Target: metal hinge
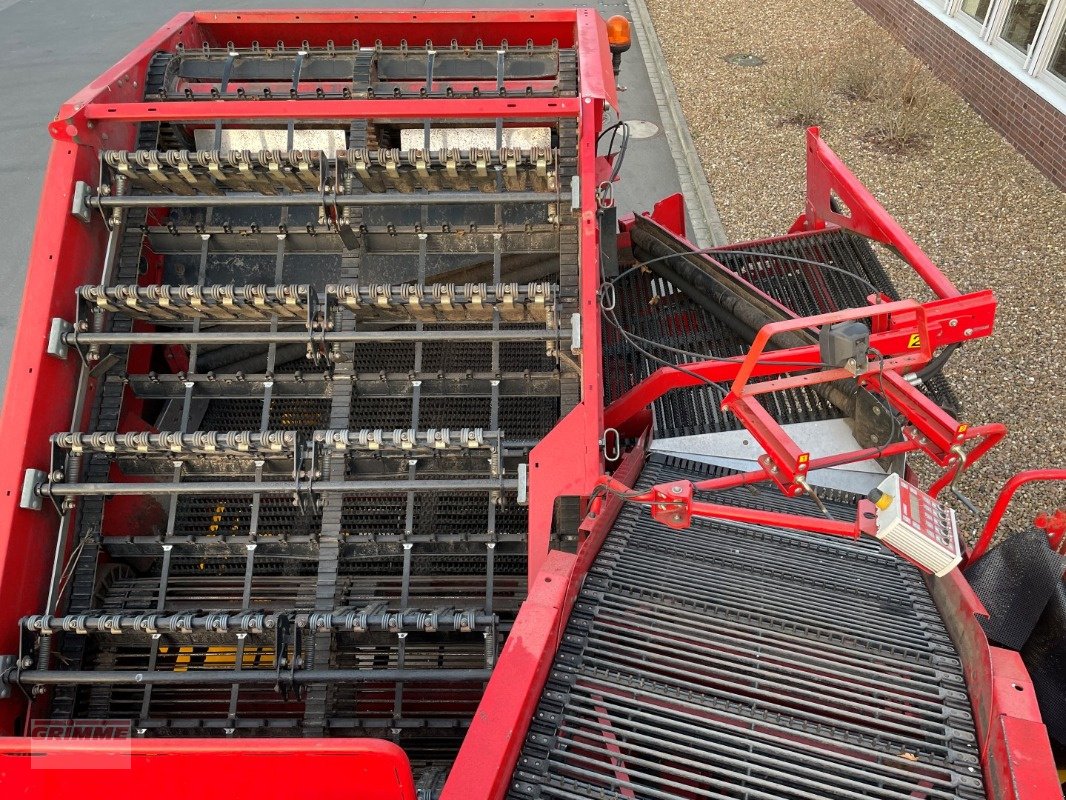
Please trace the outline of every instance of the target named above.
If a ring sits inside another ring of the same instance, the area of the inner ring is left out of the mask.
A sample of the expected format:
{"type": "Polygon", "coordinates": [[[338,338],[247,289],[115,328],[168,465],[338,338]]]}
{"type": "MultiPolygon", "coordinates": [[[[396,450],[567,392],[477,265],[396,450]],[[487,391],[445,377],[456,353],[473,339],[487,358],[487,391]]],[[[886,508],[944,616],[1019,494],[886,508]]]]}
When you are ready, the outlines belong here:
{"type": "Polygon", "coordinates": [[[30,468],[25,471],[20,498],[20,508],[28,510],[41,510],[43,507],[43,498],[37,492],[37,487],[46,482],[47,475],[44,471],[30,468]]]}
{"type": "Polygon", "coordinates": [[[81,181],[76,181],[74,188],[72,202],[71,214],[84,222],[89,223],[91,216],[91,211],[87,201],[92,195],[92,188],[87,182],[81,181]]]}

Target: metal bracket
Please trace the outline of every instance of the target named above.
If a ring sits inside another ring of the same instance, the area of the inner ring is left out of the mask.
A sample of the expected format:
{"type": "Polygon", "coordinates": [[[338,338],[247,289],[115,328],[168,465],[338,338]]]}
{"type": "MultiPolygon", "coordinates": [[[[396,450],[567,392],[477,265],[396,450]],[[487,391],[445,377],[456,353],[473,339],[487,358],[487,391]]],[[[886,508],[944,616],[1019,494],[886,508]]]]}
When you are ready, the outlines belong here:
{"type": "Polygon", "coordinates": [[[87,182],[81,181],[76,181],[74,188],[72,202],[71,214],[86,223],[89,223],[91,216],[91,210],[88,203],[88,199],[92,196],[92,188],[87,182]]]}
{"type": "Polygon", "coordinates": [[[46,350],[47,354],[56,358],[66,360],[69,351],[69,347],[65,337],[69,334],[73,332],[74,328],[72,324],[61,318],[53,318],[51,322],[46,350]]]}
{"type": "Polygon", "coordinates": [[[20,508],[39,511],[43,508],[43,497],[36,492],[38,486],[46,482],[47,477],[47,473],[41,470],[31,468],[25,471],[20,498],[20,508]]]}
{"type": "Polygon", "coordinates": [[[571,203],[572,211],[580,211],[581,207],[581,201],[580,180],[579,176],[574,175],[571,179],[571,203]]]}
{"type": "Polygon", "coordinates": [[[517,498],[518,505],[528,505],[528,479],[529,467],[528,463],[523,462],[518,465],[517,474],[518,481],[517,498]]]}
{"type": "Polygon", "coordinates": [[[582,350],[581,313],[575,313],[571,315],[571,352],[575,354],[580,354],[582,350]]]}

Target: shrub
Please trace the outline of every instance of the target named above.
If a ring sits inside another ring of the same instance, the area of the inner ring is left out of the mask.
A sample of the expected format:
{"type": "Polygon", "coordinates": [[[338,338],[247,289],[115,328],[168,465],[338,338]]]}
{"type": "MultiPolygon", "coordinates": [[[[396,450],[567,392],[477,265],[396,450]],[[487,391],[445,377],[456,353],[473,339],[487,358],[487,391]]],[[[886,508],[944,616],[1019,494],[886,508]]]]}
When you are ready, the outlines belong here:
{"type": "Polygon", "coordinates": [[[783,123],[807,127],[824,123],[827,113],[831,83],[824,69],[819,65],[807,62],[801,66],[780,85],[773,103],[774,108],[783,123]]]}
{"type": "Polygon", "coordinates": [[[881,116],[878,125],[864,135],[865,140],[887,152],[902,153],[922,148],[928,143],[932,124],[932,113],[935,105],[937,85],[928,70],[917,60],[909,58],[892,74],[887,76],[882,93],[881,116]]]}

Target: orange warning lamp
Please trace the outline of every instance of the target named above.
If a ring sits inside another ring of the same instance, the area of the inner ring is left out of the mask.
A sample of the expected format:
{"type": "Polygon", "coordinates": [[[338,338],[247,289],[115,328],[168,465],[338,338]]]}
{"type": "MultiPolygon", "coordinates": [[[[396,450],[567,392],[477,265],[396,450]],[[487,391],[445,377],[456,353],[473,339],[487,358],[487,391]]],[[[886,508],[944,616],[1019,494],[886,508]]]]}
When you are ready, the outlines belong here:
{"type": "Polygon", "coordinates": [[[621,55],[630,49],[632,43],[630,22],[625,16],[615,15],[607,20],[607,27],[608,39],[612,56],[613,71],[616,76],[620,73],[621,55]]]}

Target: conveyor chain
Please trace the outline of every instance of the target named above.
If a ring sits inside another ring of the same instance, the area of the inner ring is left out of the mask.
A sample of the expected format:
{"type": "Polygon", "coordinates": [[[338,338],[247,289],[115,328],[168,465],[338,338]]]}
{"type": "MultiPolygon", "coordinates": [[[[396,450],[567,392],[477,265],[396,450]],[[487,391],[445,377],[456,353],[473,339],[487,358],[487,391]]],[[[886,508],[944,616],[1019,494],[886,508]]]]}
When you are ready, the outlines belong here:
{"type": "MultiPolygon", "coordinates": [[[[870,541],[845,542],[789,530],[701,519],[680,535],[652,522],[644,509],[628,506],[614,523],[577,599],[517,765],[508,795],[510,799],[606,797],[832,800],[984,798],[974,726],[960,662],[919,572],[870,541]]],[[[646,465],[639,486],[683,478],[697,480],[723,473],[721,469],[653,454],[646,465]]],[[[811,513],[812,502],[785,498],[773,489],[740,489],[714,494],[715,502],[811,513]]],[[[855,497],[829,491],[822,501],[840,517],[850,512],[855,497]]]]}
{"type": "Polygon", "coordinates": [[[146,432],[127,432],[61,433],[53,435],[52,440],[58,448],[76,453],[91,452],[140,455],[160,454],[172,458],[188,454],[201,454],[258,457],[286,452],[290,453],[296,448],[299,438],[296,431],[232,431],[228,432],[199,431],[191,433],[171,432],[150,433],[146,432]]]}
{"type": "Polygon", "coordinates": [[[404,284],[328,284],[323,295],[310,285],[152,285],[82,286],[77,293],[91,308],[145,320],[172,322],[201,319],[214,321],[268,321],[275,317],[282,321],[302,321],[320,309],[339,302],[362,318],[384,317],[426,321],[491,321],[495,310],[505,322],[547,322],[554,307],[556,288],[548,283],[530,283],[404,284]]]}
{"type": "Polygon", "coordinates": [[[548,283],[529,283],[522,285],[515,283],[477,284],[468,283],[464,285],[445,284],[425,285],[418,284],[357,286],[349,284],[328,286],[326,290],[327,297],[333,297],[353,311],[404,312],[412,318],[429,322],[445,319],[491,321],[494,311],[498,311],[502,322],[550,321],[557,289],[548,283]]]}
{"type": "MultiPolygon", "coordinates": [[[[304,439],[298,431],[200,431],[189,433],[171,431],[159,433],[129,432],[60,433],[53,436],[52,441],[58,448],[76,453],[93,452],[149,456],[160,455],[171,459],[193,454],[234,456],[255,458],[283,453],[291,454],[304,439]]],[[[438,428],[422,430],[396,428],[391,430],[375,429],[320,430],[312,432],[307,440],[338,451],[361,450],[377,452],[403,451],[421,453],[448,450],[495,449],[505,444],[503,433],[476,428],[438,428]]],[[[509,444],[512,448],[528,446],[529,442],[509,444]]]]}
{"type": "Polygon", "coordinates": [[[316,151],[289,151],[267,150],[254,153],[247,151],[106,151],[103,155],[104,163],[118,175],[129,179],[133,185],[146,190],[162,189],[181,195],[222,195],[224,190],[255,191],[275,195],[280,188],[296,192],[319,191],[322,180],[323,153],[316,151]]]}
{"type": "Polygon", "coordinates": [[[325,46],[310,46],[308,42],[280,43],[275,47],[222,47],[182,48],[170,59],[165,80],[153,96],[161,100],[263,99],[442,98],[497,96],[549,97],[572,96],[577,57],[573,49],[532,44],[485,43],[479,40],[475,46],[461,46],[454,40],[437,44],[429,41],[388,46],[376,41],[363,45],[357,40],[347,44],[327,42],[325,46]]]}
{"type": "Polygon", "coordinates": [[[221,634],[264,634],[286,624],[293,629],[355,633],[382,632],[415,632],[432,633],[450,631],[467,633],[488,628],[498,623],[497,617],[480,608],[457,608],[449,606],[430,609],[390,610],[386,603],[376,603],[360,609],[338,609],[327,612],[299,610],[273,611],[212,612],[150,613],[86,613],[61,616],[35,615],[24,618],[22,624],[26,631],[34,633],[62,632],[83,635],[99,634],[120,635],[192,634],[196,633],[221,634]]]}
{"type": "Polygon", "coordinates": [[[218,196],[230,191],[276,195],[280,192],[322,194],[331,181],[342,187],[348,177],[356,178],[358,187],[373,193],[453,190],[466,191],[497,192],[497,172],[502,178],[502,188],[507,191],[554,191],[557,151],[544,147],[522,148],[518,147],[427,150],[418,148],[408,150],[355,148],[331,153],[315,150],[295,150],[105,151],[103,161],[117,175],[128,179],[132,185],[150,192],[161,191],[183,196],[202,195],[218,196]]]}
{"type": "Polygon", "coordinates": [[[118,285],[114,286],[83,286],[78,289],[79,296],[93,308],[139,319],[166,321],[188,320],[201,318],[213,320],[268,320],[274,317],[299,320],[306,317],[312,290],[308,285],[253,285],[245,286],[223,285],[206,286],[192,285],[118,285]]]}
{"type": "Polygon", "coordinates": [[[508,148],[473,148],[465,151],[455,148],[434,151],[416,150],[348,150],[346,159],[349,169],[354,169],[364,187],[371,192],[383,192],[389,189],[407,192],[423,189],[479,190],[485,192],[497,192],[496,171],[500,171],[506,191],[547,191],[556,189],[553,166],[559,155],[550,148],[536,147],[530,149],[508,148]]]}

